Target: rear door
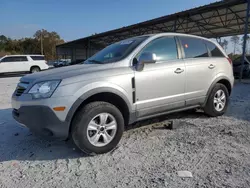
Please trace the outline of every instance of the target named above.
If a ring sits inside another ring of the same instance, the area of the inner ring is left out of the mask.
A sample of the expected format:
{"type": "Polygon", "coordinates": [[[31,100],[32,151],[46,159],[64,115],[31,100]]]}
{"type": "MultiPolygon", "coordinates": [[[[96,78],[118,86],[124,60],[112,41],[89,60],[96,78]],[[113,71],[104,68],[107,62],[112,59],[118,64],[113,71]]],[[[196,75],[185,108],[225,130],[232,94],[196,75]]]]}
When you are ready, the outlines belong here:
{"type": "Polygon", "coordinates": [[[30,71],[30,66],[27,56],[17,56],[17,60],[18,60],[16,63],[16,65],[18,70],[16,71],[25,72],[30,71]]]}
{"type": "Polygon", "coordinates": [[[184,56],[184,60],[186,68],[186,75],[185,96],[185,100],[187,106],[195,105],[203,103],[208,90],[213,81],[217,74],[216,59],[210,58],[209,51],[203,39],[192,37],[179,37],[183,52],[184,56]]]}
{"type": "Polygon", "coordinates": [[[230,79],[232,79],[233,75],[233,68],[231,64],[231,61],[229,61],[227,55],[226,57],[225,51],[223,54],[223,49],[220,47],[218,47],[213,43],[209,41],[207,41],[205,42],[211,54],[211,61],[215,62],[217,73],[218,76],[222,75],[226,76],[230,79]]]}

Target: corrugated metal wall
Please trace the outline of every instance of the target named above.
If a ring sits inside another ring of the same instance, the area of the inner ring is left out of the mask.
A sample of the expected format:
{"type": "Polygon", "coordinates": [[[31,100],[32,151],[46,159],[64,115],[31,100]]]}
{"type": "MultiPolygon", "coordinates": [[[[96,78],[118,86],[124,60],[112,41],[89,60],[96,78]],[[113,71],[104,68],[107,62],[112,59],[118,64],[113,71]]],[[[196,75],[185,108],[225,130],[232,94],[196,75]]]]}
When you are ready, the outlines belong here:
{"type": "Polygon", "coordinates": [[[90,57],[102,49],[100,49],[90,48],[87,52],[86,48],[67,48],[57,47],[57,52],[58,58],[69,58],[73,61],[75,60],[79,60],[88,59],[86,58],[90,57]]]}

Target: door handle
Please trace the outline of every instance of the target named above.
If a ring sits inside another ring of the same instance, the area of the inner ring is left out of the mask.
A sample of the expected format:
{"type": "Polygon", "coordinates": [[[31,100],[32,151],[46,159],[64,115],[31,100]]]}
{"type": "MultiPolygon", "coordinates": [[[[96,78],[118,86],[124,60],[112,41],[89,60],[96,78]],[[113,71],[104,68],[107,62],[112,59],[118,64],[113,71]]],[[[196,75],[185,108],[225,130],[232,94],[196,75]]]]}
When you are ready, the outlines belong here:
{"type": "Polygon", "coordinates": [[[185,69],[177,68],[174,72],[177,74],[179,74],[183,72],[184,70],[185,69]]]}
{"type": "Polygon", "coordinates": [[[207,67],[210,69],[216,68],[215,67],[215,65],[211,64],[207,67]]]}

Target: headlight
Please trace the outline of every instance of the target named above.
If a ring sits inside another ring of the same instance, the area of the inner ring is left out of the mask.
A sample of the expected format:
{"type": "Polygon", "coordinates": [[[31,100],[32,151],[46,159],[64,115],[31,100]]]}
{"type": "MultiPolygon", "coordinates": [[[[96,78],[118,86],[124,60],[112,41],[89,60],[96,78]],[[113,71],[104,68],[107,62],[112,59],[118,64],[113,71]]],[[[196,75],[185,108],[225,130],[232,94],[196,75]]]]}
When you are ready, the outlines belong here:
{"type": "Polygon", "coordinates": [[[36,84],[30,89],[28,93],[33,95],[31,96],[36,99],[44,98],[48,98],[51,97],[51,96],[59,84],[61,82],[58,80],[54,80],[56,81],[49,81],[41,82],[36,84]]]}

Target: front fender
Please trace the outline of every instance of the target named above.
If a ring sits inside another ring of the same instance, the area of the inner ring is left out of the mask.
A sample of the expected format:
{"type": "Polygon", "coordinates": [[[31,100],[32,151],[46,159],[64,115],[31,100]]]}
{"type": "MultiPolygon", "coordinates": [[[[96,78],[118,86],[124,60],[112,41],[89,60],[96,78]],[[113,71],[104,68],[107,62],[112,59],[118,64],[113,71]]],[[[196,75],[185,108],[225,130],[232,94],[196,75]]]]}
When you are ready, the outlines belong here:
{"type": "Polygon", "coordinates": [[[128,93],[122,88],[114,84],[110,83],[99,82],[95,82],[87,85],[77,91],[74,95],[77,99],[71,107],[67,115],[66,120],[67,122],[71,122],[72,119],[76,111],[83,102],[90,97],[96,94],[101,93],[107,92],[115,94],[122,98],[126,103],[128,107],[130,112],[134,111],[133,110],[131,105],[132,103],[132,99],[130,99],[128,93]]]}

